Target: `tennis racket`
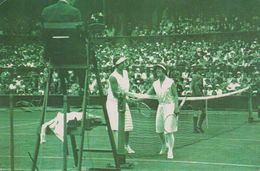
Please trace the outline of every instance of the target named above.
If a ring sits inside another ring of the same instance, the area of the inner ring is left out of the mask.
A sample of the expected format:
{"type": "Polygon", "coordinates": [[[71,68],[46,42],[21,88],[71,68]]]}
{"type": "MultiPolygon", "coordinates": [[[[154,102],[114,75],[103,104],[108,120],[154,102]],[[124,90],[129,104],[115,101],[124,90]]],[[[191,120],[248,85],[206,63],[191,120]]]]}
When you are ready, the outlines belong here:
{"type": "Polygon", "coordinates": [[[131,97],[131,102],[136,106],[138,113],[139,114],[145,117],[150,117],[152,115],[153,111],[147,104],[139,100],[135,99],[132,99],[131,97]]]}
{"type": "Polygon", "coordinates": [[[187,97],[188,96],[184,97],[179,106],[179,110],[180,109],[182,108],[184,104],[187,99],[187,97]]]}
{"type": "MultiPolygon", "coordinates": [[[[164,130],[166,133],[175,132],[178,130],[178,126],[179,114],[171,113],[173,114],[169,114],[165,117],[164,122],[164,130]]],[[[187,98],[188,97],[184,97],[181,102],[179,106],[179,111],[182,108],[187,98]]]]}
{"type": "Polygon", "coordinates": [[[150,117],[151,116],[153,111],[152,110],[146,103],[142,102],[138,101],[140,102],[137,102],[137,107],[138,113],[145,117],[150,117]]]}
{"type": "Polygon", "coordinates": [[[169,114],[165,117],[164,122],[164,132],[168,133],[175,132],[178,130],[178,122],[179,116],[175,114],[169,114]]]}

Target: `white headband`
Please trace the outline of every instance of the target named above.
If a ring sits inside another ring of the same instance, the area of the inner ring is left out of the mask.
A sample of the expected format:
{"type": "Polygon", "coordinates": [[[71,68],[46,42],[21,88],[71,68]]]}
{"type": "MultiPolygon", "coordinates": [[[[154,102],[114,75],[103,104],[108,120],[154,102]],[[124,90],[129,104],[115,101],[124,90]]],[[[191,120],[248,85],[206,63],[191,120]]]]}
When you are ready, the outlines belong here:
{"type": "Polygon", "coordinates": [[[115,63],[115,65],[118,65],[125,61],[127,58],[125,57],[120,57],[115,63]]]}

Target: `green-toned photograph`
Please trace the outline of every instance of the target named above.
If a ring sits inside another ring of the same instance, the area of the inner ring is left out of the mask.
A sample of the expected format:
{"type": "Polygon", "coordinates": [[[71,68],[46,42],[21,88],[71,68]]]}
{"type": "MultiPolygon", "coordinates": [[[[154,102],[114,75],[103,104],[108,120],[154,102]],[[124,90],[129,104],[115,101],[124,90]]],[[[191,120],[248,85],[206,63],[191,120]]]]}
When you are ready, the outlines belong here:
{"type": "Polygon", "coordinates": [[[260,24],[260,0],[0,0],[0,171],[179,171],[260,171],[260,24]]]}

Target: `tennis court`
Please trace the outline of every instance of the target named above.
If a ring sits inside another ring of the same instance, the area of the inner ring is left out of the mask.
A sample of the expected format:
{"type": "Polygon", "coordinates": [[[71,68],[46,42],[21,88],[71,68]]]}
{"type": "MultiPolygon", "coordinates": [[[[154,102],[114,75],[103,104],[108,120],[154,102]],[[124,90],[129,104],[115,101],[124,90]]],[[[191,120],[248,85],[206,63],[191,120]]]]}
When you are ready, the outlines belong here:
{"type": "MultiPolygon", "coordinates": [[[[206,132],[203,134],[196,134],[192,133],[192,111],[186,110],[182,111],[179,120],[179,130],[175,138],[174,160],[166,160],[166,156],[161,156],[157,155],[160,148],[159,140],[157,136],[154,132],[154,114],[149,117],[144,117],[138,114],[137,110],[133,110],[134,131],[131,135],[130,143],[135,150],[137,154],[127,156],[127,162],[132,162],[135,166],[132,170],[162,170],[169,171],[173,170],[190,171],[204,170],[251,171],[260,171],[260,136],[259,132],[260,126],[260,122],[247,123],[248,111],[208,111],[208,120],[207,125],[204,125],[206,132]]],[[[15,170],[19,171],[31,169],[32,162],[28,154],[33,155],[36,141],[36,135],[40,120],[41,108],[29,108],[23,109],[19,108],[15,108],[14,112],[15,170]]],[[[46,143],[41,145],[39,155],[37,166],[39,170],[62,170],[63,160],[63,151],[62,142],[56,137],[52,135],[47,135],[46,139],[46,143]]],[[[0,118],[0,170],[10,170],[9,157],[9,108],[0,108],[0,118]]],[[[86,133],[85,142],[85,148],[110,149],[107,133],[105,127],[98,127],[86,133]]],[[[90,168],[103,168],[114,162],[111,153],[95,153],[85,152],[83,158],[83,170],[90,168]]],[[[70,140],[69,143],[68,170],[77,170],[73,165],[73,156],[71,152],[70,140]]],[[[53,118],[60,109],[56,108],[48,108],[46,121],[53,118]]],[[[89,113],[102,116],[103,114],[100,109],[90,109],[89,113]]],[[[253,113],[255,119],[257,114],[253,113]]]]}

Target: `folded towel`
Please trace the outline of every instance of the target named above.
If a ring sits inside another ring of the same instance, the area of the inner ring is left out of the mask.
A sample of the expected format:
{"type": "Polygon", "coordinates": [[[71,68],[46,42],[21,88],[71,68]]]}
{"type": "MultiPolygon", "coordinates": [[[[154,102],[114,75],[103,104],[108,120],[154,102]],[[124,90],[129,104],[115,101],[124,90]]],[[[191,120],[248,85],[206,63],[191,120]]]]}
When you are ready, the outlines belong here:
{"type": "MultiPolygon", "coordinates": [[[[63,119],[64,114],[60,112],[58,112],[55,118],[49,121],[44,123],[41,128],[40,138],[40,142],[41,144],[45,142],[46,142],[46,137],[45,139],[46,131],[47,127],[49,127],[59,139],[63,142],[64,138],[63,136],[64,132],[63,128],[64,124],[64,117],[63,119]]],[[[71,113],[67,113],[67,123],[72,120],[75,120],[80,121],[82,118],[82,112],[69,112],[71,113]]]]}

